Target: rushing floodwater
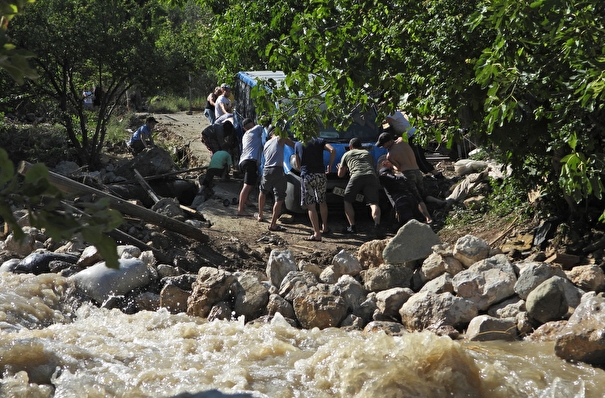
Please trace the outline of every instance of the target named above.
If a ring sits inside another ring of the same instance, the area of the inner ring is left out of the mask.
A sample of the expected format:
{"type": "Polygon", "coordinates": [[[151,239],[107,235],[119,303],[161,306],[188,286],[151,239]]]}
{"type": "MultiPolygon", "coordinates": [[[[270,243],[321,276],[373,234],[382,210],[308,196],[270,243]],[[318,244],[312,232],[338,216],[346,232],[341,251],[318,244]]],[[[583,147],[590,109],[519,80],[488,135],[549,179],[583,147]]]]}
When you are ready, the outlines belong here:
{"type": "Polygon", "coordinates": [[[172,315],[163,310],[126,315],[117,310],[104,310],[85,305],[72,314],[63,300],[68,280],[51,274],[36,276],[3,273],[0,277],[0,388],[0,397],[169,397],[180,393],[218,389],[225,393],[247,392],[257,397],[601,397],[605,392],[605,371],[581,364],[566,363],[553,355],[553,344],[522,343],[470,343],[437,336],[427,332],[394,337],[379,333],[346,332],[340,329],[318,330],[300,330],[291,327],[279,317],[269,324],[246,325],[241,321],[232,322],[222,321],[211,322],[182,315],[172,315]]]}

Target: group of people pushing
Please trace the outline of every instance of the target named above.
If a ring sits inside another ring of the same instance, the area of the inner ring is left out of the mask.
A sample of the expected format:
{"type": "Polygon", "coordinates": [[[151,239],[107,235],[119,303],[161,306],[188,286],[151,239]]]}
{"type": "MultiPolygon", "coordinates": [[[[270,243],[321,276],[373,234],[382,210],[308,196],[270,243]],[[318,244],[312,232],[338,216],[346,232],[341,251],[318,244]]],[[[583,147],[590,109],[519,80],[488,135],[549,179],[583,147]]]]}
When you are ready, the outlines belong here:
{"type": "MultiPolygon", "coordinates": [[[[307,212],[314,231],[304,240],[321,242],[322,236],[331,232],[328,223],[328,209],[326,199],[327,177],[335,163],[336,149],[322,138],[315,138],[305,142],[294,142],[288,138],[276,136],[274,126],[256,124],[250,119],[245,119],[242,124],[244,132],[241,141],[241,152],[237,166],[242,174],[244,183],[239,195],[237,216],[253,216],[264,222],[264,207],[268,193],[274,194],[274,203],[268,229],[272,231],[285,231],[284,227],[277,224],[286,196],[287,182],[283,167],[285,145],[293,147],[295,155],[295,167],[300,171],[301,183],[301,205],[307,212]],[[253,215],[246,208],[255,206],[249,201],[250,193],[259,185],[258,212],[253,215]],[[328,166],[324,166],[324,150],[330,153],[328,166]],[[264,156],[264,165],[261,176],[258,169],[264,156]],[[263,145],[263,137],[266,131],[266,141],[263,145]]],[[[374,232],[377,237],[384,237],[385,231],[381,223],[381,213],[379,191],[384,188],[393,206],[398,221],[402,223],[414,217],[414,207],[418,208],[428,224],[433,222],[425,201],[443,204],[441,200],[424,194],[423,173],[431,174],[436,178],[443,176],[424,158],[423,150],[415,146],[411,140],[415,130],[400,111],[386,117],[390,127],[381,135],[375,145],[386,148],[388,152],[385,160],[381,161],[377,172],[372,154],[363,148],[360,138],[352,138],[349,143],[349,149],[336,166],[340,178],[350,177],[344,192],[344,211],[349,225],[343,232],[349,234],[357,233],[353,203],[359,193],[363,194],[366,203],[370,208],[375,227],[374,232]]],[[[208,144],[209,139],[202,134],[202,138],[211,151],[212,158],[198,193],[199,196],[210,186],[213,178],[219,175],[225,175],[233,165],[233,159],[226,147],[223,134],[222,143],[216,142],[214,152],[208,144]]],[[[191,207],[196,207],[200,202],[198,196],[191,207]]]]}

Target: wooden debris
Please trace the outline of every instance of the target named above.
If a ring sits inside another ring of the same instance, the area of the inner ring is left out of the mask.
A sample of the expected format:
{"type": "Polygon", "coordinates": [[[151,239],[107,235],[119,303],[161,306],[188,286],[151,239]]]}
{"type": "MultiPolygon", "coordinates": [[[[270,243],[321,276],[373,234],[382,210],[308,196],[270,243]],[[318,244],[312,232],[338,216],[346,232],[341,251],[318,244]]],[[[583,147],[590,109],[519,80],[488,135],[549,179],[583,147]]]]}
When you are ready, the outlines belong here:
{"type": "MultiPolygon", "coordinates": [[[[109,199],[112,208],[124,214],[127,214],[142,219],[150,223],[167,229],[199,241],[204,243],[209,241],[209,237],[199,229],[188,224],[160,214],[146,208],[134,204],[110,194],[88,186],[56,173],[49,171],[49,181],[63,192],[70,194],[90,194],[109,199]]],[[[31,163],[23,161],[19,165],[18,172],[23,175],[33,166],[31,163]]]]}

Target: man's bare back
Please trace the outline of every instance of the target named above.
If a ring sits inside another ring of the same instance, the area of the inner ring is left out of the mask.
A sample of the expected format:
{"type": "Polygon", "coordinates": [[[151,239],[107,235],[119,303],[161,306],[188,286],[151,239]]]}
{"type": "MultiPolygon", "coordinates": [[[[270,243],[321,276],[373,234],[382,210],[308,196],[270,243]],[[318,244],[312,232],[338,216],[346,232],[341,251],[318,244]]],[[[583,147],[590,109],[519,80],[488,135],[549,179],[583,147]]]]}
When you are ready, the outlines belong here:
{"type": "Polygon", "coordinates": [[[408,170],[412,170],[419,169],[415,157],[413,150],[407,142],[405,142],[401,137],[394,141],[394,142],[388,149],[387,159],[394,165],[396,169],[402,172],[408,170]]]}

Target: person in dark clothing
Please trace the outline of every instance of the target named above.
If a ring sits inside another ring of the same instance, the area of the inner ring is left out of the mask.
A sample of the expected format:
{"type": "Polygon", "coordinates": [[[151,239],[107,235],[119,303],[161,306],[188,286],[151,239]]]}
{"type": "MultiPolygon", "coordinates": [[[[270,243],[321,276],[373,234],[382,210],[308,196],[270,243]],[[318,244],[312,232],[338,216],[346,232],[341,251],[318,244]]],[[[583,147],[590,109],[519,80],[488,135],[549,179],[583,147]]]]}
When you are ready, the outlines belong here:
{"type": "Polygon", "coordinates": [[[214,91],[209,94],[207,98],[207,102],[205,108],[204,113],[211,125],[216,121],[215,112],[215,103],[218,97],[222,92],[221,88],[218,85],[214,90],[214,91]]]}
{"type": "Polygon", "coordinates": [[[403,225],[412,219],[415,219],[415,211],[418,207],[418,199],[420,195],[414,185],[407,180],[403,174],[395,174],[393,166],[388,160],[384,160],[379,171],[379,180],[394,210],[394,217],[399,227],[403,225]]]}

